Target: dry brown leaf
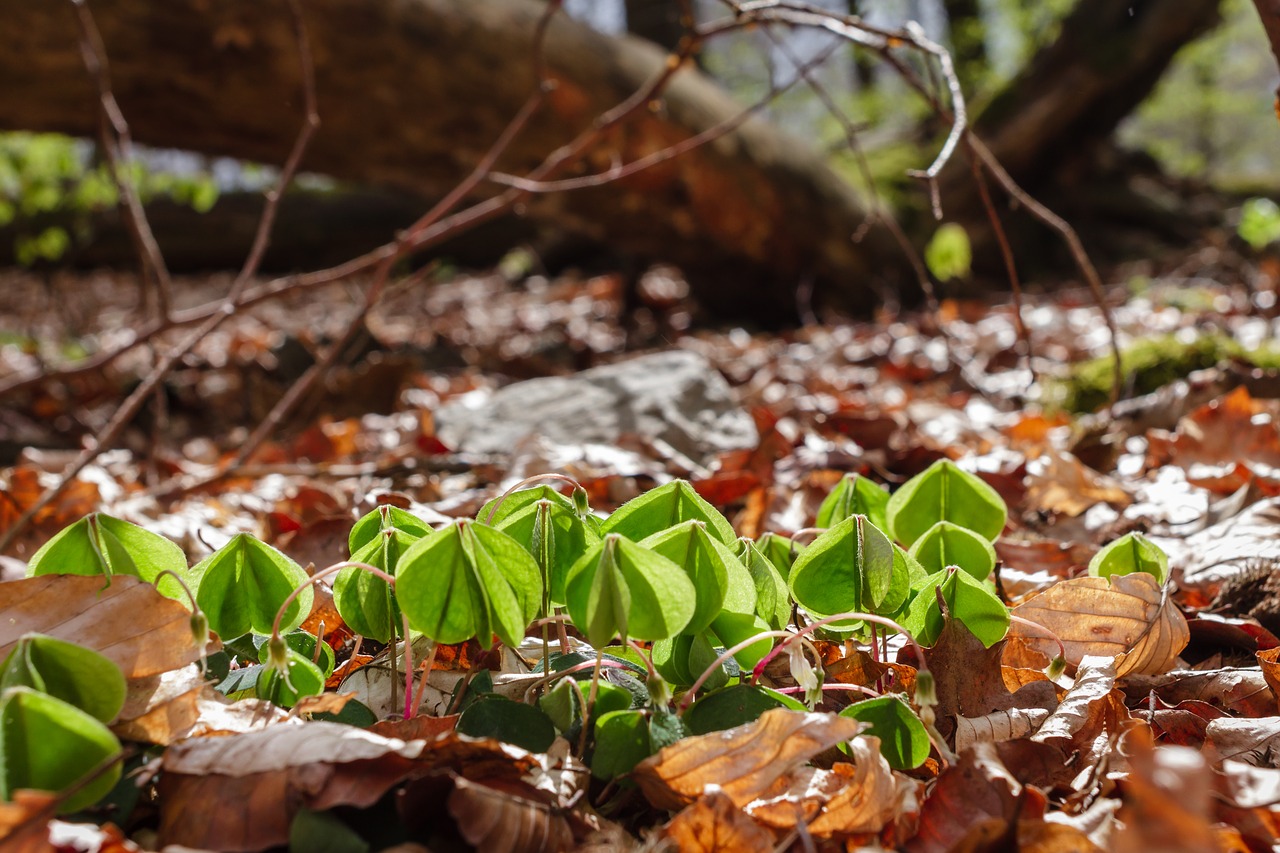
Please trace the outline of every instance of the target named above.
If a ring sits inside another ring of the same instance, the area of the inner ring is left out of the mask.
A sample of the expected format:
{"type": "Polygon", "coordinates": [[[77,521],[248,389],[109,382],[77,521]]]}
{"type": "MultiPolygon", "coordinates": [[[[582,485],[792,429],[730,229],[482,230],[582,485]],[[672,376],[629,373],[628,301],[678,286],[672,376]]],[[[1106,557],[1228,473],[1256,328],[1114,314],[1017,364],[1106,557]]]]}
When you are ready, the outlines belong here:
{"type": "Polygon", "coordinates": [[[878,833],[898,817],[904,800],[914,783],[896,776],[881,754],[878,738],[858,736],[848,744],[853,761],[836,763],[831,770],[803,767],[781,778],[763,795],[746,806],[747,813],[753,818],[769,826],[785,830],[794,829],[798,821],[805,823],[810,834],[820,838],[878,833]]]}
{"type": "Polygon", "coordinates": [[[829,714],[805,713],[772,708],[754,722],[725,731],[683,739],[645,760],[633,771],[633,777],[649,801],[658,808],[678,809],[700,798],[709,788],[721,790],[740,808],[760,796],[788,771],[823,751],[854,737],[863,726],[857,720],[829,714]]]}
{"type": "Polygon", "coordinates": [[[356,697],[354,692],[348,693],[323,693],[316,695],[301,697],[292,709],[294,714],[298,716],[321,713],[339,714],[346,705],[356,697]]]}
{"type": "Polygon", "coordinates": [[[112,728],[117,735],[124,739],[162,745],[167,745],[189,733],[200,717],[199,696],[207,689],[207,683],[198,666],[193,664],[183,668],[153,676],[128,680],[125,704],[112,728]]]}
{"type": "Polygon", "coordinates": [[[959,760],[941,775],[934,789],[923,805],[918,833],[902,848],[910,853],[947,853],[962,841],[976,823],[988,819],[997,820],[1003,828],[1016,816],[1021,819],[1040,819],[1047,800],[1033,788],[1024,788],[1002,763],[993,745],[979,743],[960,755],[959,760]]]}
{"type": "Polygon", "coordinates": [[[1125,690],[1130,703],[1139,702],[1154,690],[1160,699],[1172,706],[1188,700],[1202,701],[1237,715],[1249,717],[1272,716],[1277,714],[1276,700],[1265,681],[1263,673],[1257,668],[1233,668],[1204,671],[1175,671],[1153,676],[1132,676],[1126,679],[1125,690]]]}
{"type": "Polygon", "coordinates": [[[550,805],[524,798],[507,790],[499,790],[458,777],[454,781],[454,790],[448,795],[447,808],[464,838],[478,849],[495,853],[524,853],[528,851],[558,851],[571,849],[574,845],[574,834],[567,819],[550,805]]]}
{"type": "Polygon", "coordinates": [[[1054,451],[1041,458],[1047,463],[1041,473],[1028,476],[1026,497],[1029,508],[1072,517],[1078,516],[1097,504],[1106,503],[1118,508],[1128,506],[1132,499],[1118,482],[1087,467],[1078,458],[1064,451],[1054,451]]]}
{"type": "Polygon", "coordinates": [[[970,746],[979,742],[996,743],[1028,736],[1038,728],[1051,713],[1047,708],[1013,708],[973,718],[957,717],[954,743],[956,752],[962,752],[970,746]]]}
{"type": "MultiPolygon", "coordinates": [[[[1066,660],[1075,667],[1087,656],[1112,657],[1123,655],[1116,665],[1117,677],[1133,674],[1158,673],[1168,670],[1189,640],[1190,634],[1186,619],[1154,577],[1143,572],[1109,578],[1081,577],[1058,583],[1014,608],[1012,614],[1039,624],[1057,634],[1066,646],[1066,660]]],[[[1039,653],[1045,662],[1057,652],[1057,645],[1043,634],[1016,622],[1010,626],[1005,663],[1034,667],[1035,656],[1020,658],[1018,649],[1039,653]]]]}
{"type": "MultiPolygon", "coordinates": [[[[96,650],[118,665],[127,679],[143,678],[182,668],[199,660],[207,652],[196,647],[190,625],[190,612],[181,604],[160,594],[150,585],[132,577],[118,575],[108,579],[101,576],[47,575],[0,584],[0,659],[7,655],[19,638],[27,632],[40,632],[96,650]]],[[[206,650],[210,653],[220,647],[215,642],[206,650]]]]}
{"type": "Polygon", "coordinates": [[[1104,716],[1108,706],[1118,703],[1120,710],[1124,710],[1123,694],[1116,693],[1116,703],[1109,703],[1116,681],[1114,659],[1088,657],[1081,663],[1074,683],[1056,709],[1048,716],[1032,739],[1040,742],[1055,743],[1069,753],[1068,745],[1078,748],[1081,735],[1097,734],[1097,729],[1104,726],[1104,716]]]}
{"type": "Polygon", "coordinates": [[[1203,757],[1196,751],[1182,747],[1169,746],[1136,754],[1130,760],[1132,770],[1123,783],[1123,805],[1118,813],[1119,825],[1109,848],[1120,853],[1149,853],[1153,851],[1172,853],[1201,853],[1218,850],[1212,823],[1212,796],[1213,776],[1203,757]]]}
{"type": "Polygon", "coordinates": [[[54,853],[54,848],[49,842],[48,824],[57,813],[58,797],[47,792],[21,789],[13,792],[11,802],[0,802],[0,845],[6,853],[54,853]]]}
{"type": "Polygon", "coordinates": [[[1280,698],[1280,647],[1257,652],[1256,656],[1264,679],[1274,698],[1280,698]]]}
{"type": "Polygon", "coordinates": [[[287,843],[291,820],[298,809],[325,810],[340,805],[368,807],[409,774],[426,746],[420,741],[405,743],[336,723],[311,722],[294,725],[274,725],[262,730],[223,737],[186,739],[170,746],[163,757],[159,788],[162,843],[232,851],[259,850],[287,843]]]}
{"type": "Polygon", "coordinates": [[[437,717],[420,714],[411,718],[396,720],[381,720],[369,726],[367,730],[385,737],[407,740],[421,739],[432,740],[455,729],[459,714],[437,717]]]}
{"type": "Polygon", "coordinates": [[[662,837],[683,853],[734,853],[742,851],[771,849],[775,844],[773,835],[758,825],[734,804],[731,799],[721,792],[711,792],[687,807],[674,817],[662,831],[662,837]]]}
{"type": "Polygon", "coordinates": [[[1232,758],[1247,764],[1262,767],[1280,767],[1280,717],[1269,717],[1244,719],[1225,717],[1209,722],[1206,730],[1208,741],[1215,748],[1217,764],[1232,758]]]}
{"type": "Polygon", "coordinates": [[[1246,809],[1271,807],[1280,804],[1280,769],[1255,767],[1240,761],[1229,759],[1223,762],[1216,777],[1216,792],[1227,802],[1236,807],[1246,809]]]}

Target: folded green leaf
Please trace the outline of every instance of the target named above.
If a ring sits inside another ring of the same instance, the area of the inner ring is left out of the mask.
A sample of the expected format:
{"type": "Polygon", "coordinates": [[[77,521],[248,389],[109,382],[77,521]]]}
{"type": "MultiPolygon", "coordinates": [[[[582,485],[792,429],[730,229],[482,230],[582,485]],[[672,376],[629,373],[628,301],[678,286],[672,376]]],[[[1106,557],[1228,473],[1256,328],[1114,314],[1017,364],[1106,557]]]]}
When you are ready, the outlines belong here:
{"type": "Polygon", "coordinates": [[[379,533],[394,529],[401,531],[412,542],[430,535],[435,531],[426,522],[411,513],[394,506],[384,504],[369,512],[355,523],[349,534],[349,552],[353,555],[365,547],[376,538],[379,533]]]}
{"type": "Polygon", "coordinates": [[[947,521],[940,521],[927,530],[911,547],[909,554],[919,562],[930,575],[951,566],[957,566],[979,580],[985,580],[995,567],[997,556],[995,550],[987,539],[968,529],[947,521]]]}
{"type": "Polygon", "coordinates": [[[189,582],[191,576],[184,551],[167,539],[128,522],[100,513],[95,513],[85,517],[60,531],[33,554],[28,564],[28,576],[57,574],[92,575],[129,575],[153,584],[165,596],[186,602],[186,596],[179,583],[167,575],[157,582],[158,577],[166,570],[189,582]]]}
{"type": "Polygon", "coordinates": [[[828,616],[844,612],[859,611],[886,614],[894,613],[907,599],[911,586],[911,571],[907,555],[894,547],[887,537],[863,516],[854,516],[841,522],[816,538],[797,559],[791,570],[790,585],[794,600],[814,616],[828,616]]]}
{"type": "MultiPolygon", "coordinates": [[[[895,696],[882,696],[852,704],[840,711],[840,716],[852,718],[869,724],[869,728],[861,734],[879,737],[881,753],[894,770],[905,770],[916,768],[923,764],[930,754],[931,746],[927,732],[922,722],[906,703],[895,696]]],[[[847,746],[841,744],[841,750],[848,752],[847,746]]]]}
{"type": "Polygon", "coordinates": [[[637,542],[647,537],[690,520],[705,522],[709,533],[723,544],[731,546],[737,540],[731,524],[685,480],[674,480],[634,498],[621,506],[604,521],[602,527],[604,533],[616,533],[637,542]]]}
{"type": "Polygon", "coordinates": [[[286,609],[280,625],[281,632],[291,631],[302,623],[311,611],[314,595],[308,583],[310,577],[303,568],[284,554],[250,535],[242,533],[233,537],[228,543],[195,566],[192,572],[200,579],[196,597],[198,605],[207,615],[210,628],[222,637],[235,637],[251,632],[267,635],[272,633],[274,620],[281,606],[295,588],[304,587],[286,609]]]}
{"type": "Polygon", "coordinates": [[[828,528],[854,515],[865,515],[881,531],[888,530],[885,512],[889,497],[888,493],[880,486],[867,478],[854,473],[845,475],[825,498],[818,511],[815,523],[815,527],[828,528]]]}
{"type": "Polygon", "coordinates": [[[571,567],[566,584],[566,597],[569,615],[595,648],[603,648],[616,635],[623,639],[658,640],[670,638],[684,630],[694,615],[696,590],[683,569],[671,561],[617,534],[610,534],[571,567]]]}
{"type": "Polygon", "coordinates": [[[1007,508],[999,494],[979,477],[963,470],[947,459],[942,459],[911,479],[889,498],[886,514],[891,535],[905,546],[910,546],[938,521],[948,521],[971,530],[992,542],[1001,534],[1007,519],[1007,508]]]}
{"type": "Polygon", "coordinates": [[[959,619],[988,649],[1005,637],[1010,622],[1008,609],[987,586],[964,571],[948,568],[929,577],[911,602],[901,623],[921,645],[933,646],[944,626],[944,616],[937,599],[935,589],[939,588],[952,618],[959,619]]]}
{"type": "Polygon", "coordinates": [[[126,698],[126,682],[120,670],[112,661],[93,650],[56,638],[39,634],[28,634],[21,638],[0,669],[0,690],[22,686],[53,696],[85,712],[104,723],[111,723],[120,712],[126,698]]]}
{"type": "Polygon", "coordinates": [[[568,572],[572,565],[601,540],[592,525],[587,524],[577,515],[571,502],[566,506],[561,502],[543,499],[528,503],[517,511],[503,514],[503,518],[496,526],[524,546],[546,572],[550,602],[563,605],[565,599],[565,585],[568,572]]]}
{"type": "Polygon", "coordinates": [[[1169,560],[1164,551],[1140,533],[1134,532],[1121,537],[1100,550],[1089,563],[1088,575],[1096,577],[1109,577],[1140,572],[1152,575],[1163,586],[1169,575],[1169,560]]]}

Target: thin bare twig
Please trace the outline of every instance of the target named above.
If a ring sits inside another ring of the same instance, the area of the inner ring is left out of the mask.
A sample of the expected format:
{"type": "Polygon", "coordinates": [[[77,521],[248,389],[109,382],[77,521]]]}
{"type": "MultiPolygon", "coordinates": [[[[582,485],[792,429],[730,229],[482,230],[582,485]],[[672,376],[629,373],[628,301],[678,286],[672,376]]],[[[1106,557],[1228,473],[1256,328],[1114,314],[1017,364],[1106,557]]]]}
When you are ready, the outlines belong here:
{"type": "Polygon", "coordinates": [[[98,91],[101,123],[100,132],[103,151],[115,182],[126,222],[143,266],[143,278],[154,278],[157,314],[162,320],[168,318],[172,310],[172,283],[170,275],[146,216],[129,172],[132,162],[132,143],[128,125],[113,94],[108,63],[100,32],[85,0],[70,0],[76,11],[80,49],[85,66],[98,91]]]}

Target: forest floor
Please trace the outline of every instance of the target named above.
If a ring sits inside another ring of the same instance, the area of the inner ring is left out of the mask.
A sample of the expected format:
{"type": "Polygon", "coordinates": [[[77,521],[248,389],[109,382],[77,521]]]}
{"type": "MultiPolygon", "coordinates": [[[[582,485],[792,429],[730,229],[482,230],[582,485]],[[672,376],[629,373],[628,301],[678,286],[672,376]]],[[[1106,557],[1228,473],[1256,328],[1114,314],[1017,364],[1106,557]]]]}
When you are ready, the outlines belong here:
{"type": "MultiPolygon", "coordinates": [[[[676,272],[650,269],[630,301],[617,275],[509,281],[499,273],[440,275],[432,286],[391,292],[371,313],[348,358],[241,470],[197,490],[172,490],[222,462],[357,312],[360,290],[343,284],[269,302],[224,324],[169,376],[163,395],[22,533],[0,562],[6,582],[24,577],[26,560],[56,532],[92,511],[117,516],[174,540],[194,562],[243,531],[316,568],[345,560],[353,520],[388,502],[437,525],[470,516],[517,480],[543,473],[567,474],[584,487],[595,510],[606,513],[672,478],[685,478],[746,537],[789,536],[813,526],[821,502],[851,472],[893,490],[940,459],[952,459],[993,487],[1008,507],[1008,524],[996,542],[998,594],[1017,612],[1035,602],[1069,645],[1069,673],[1048,707],[1018,700],[1026,662],[1011,651],[974,665],[976,681],[1008,685],[998,698],[955,689],[941,700],[949,727],[987,726],[993,747],[956,748],[882,784],[875,814],[847,815],[851,765],[820,756],[808,794],[797,780],[808,753],[776,767],[772,787],[691,797],[656,763],[641,790],[599,781],[577,797],[543,784],[555,760],[514,749],[485,752],[457,735],[438,748],[432,786],[451,791],[446,822],[473,845],[484,838],[472,798],[480,787],[534,808],[540,830],[560,820],[577,843],[621,844],[628,836],[710,851],[706,834],[798,849],[873,842],[915,850],[995,850],[1013,838],[1026,850],[1088,849],[1257,850],[1280,842],[1280,709],[1280,638],[1280,382],[1274,270],[1255,268],[1225,249],[1203,248],[1176,266],[1122,270],[1108,300],[1129,370],[1124,399],[1108,407],[1108,329],[1087,291],[1066,287],[1027,297],[1019,326],[1012,303],[947,300],[937,312],[886,313],[870,321],[816,324],[782,335],[706,328],[676,272]],[[671,348],[696,352],[725,380],[759,436],[752,445],[699,456],[643,434],[623,434],[612,445],[573,446],[530,437],[503,453],[458,452],[437,430],[435,412],[461,398],[478,404],[501,387],[671,348]],[[1072,599],[1055,618],[1045,597],[1081,579],[1098,549],[1135,531],[1168,553],[1171,573],[1128,657],[1161,630],[1187,636],[1137,669],[1089,658],[1115,618],[1072,599]],[[788,797],[804,819],[781,815],[788,797]]],[[[143,346],[103,371],[37,386],[0,404],[0,505],[0,534],[32,504],[150,367],[154,353],[143,346]]],[[[138,322],[133,277],[117,272],[45,277],[0,271],[0,381],[39,365],[108,349],[127,339],[138,322]]],[[[176,830],[172,809],[192,809],[192,778],[175,759],[173,789],[161,786],[127,811],[102,812],[144,847],[163,841],[217,849],[231,830],[220,820],[194,831],[176,830]]],[[[384,801],[330,793],[308,805],[370,839],[384,801]]],[[[388,769],[405,755],[391,747],[369,762],[402,796],[427,797],[419,775],[388,769]]],[[[202,304],[224,294],[229,276],[179,280],[182,305],[202,304]]],[[[331,610],[321,631],[345,662],[352,645],[331,610]]],[[[244,792],[226,767],[204,791],[224,799],[244,792]]],[[[838,711],[856,696],[829,691],[817,710],[838,711]]],[[[282,788],[255,792],[293,815],[282,788]]],[[[837,642],[825,679],[842,682],[837,642]]],[[[298,770],[282,752],[278,772],[298,770]]]]}

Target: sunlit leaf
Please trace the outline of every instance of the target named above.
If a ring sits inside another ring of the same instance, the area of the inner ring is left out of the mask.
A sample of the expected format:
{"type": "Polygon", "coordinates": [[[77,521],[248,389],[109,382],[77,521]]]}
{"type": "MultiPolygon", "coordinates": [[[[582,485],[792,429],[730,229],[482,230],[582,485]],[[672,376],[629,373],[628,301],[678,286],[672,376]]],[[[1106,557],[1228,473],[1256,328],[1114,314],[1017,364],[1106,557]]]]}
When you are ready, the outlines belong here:
{"type": "MultiPolygon", "coordinates": [[[[386,581],[357,567],[346,567],[338,572],[333,588],[334,604],[343,620],[353,632],[384,643],[389,642],[399,626],[400,616],[393,589],[386,581]]],[[[352,561],[365,563],[395,576],[401,557],[412,544],[422,538],[392,526],[383,529],[352,555],[352,561]]]]}
{"type": "Polygon", "coordinates": [[[260,674],[255,685],[258,698],[264,699],[285,708],[292,708],[301,697],[318,695],[324,692],[325,682],[325,673],[309,659],[290,647],[287,652],[287,662],[288,676],[284,677],[280,671],[268,666],[260,674]]]}
{"type": "Polygon", "coordinates": [[[791,610],[791,603],[786,581],[777,568],[751,540],[739,539],[736,553],[739,559],[747,569],[752,579],[756,593],[756,615],[760,616],[770,629],[779,630],[789,621],[791,610]]]}
{"type": "Polygon", "coordinates": [[[1140,533],[1132,532],[1118,539],[1101,549],[1091,560],[1088,567],[1088,575],[1105,578],[1141,572],[1153,576],[1160,585],[1167,580],[1169,572],[1169,560],[1164,551],[1140,533]]]}
{"type": "Polygon", "coordinates": [[[944,615],[940,607],[935,589],[941,589],[943,599],[951,616],[961,622],[988,648],[1003,639],[1009,628],[1009,611],[996,595],[983,584],[964,571],[946,569],[929,577],[908,607],[906,615],[901,619],[902,624],[920,644],[932,647],[944,627],[944,615]]]}
{"type": "Polygon", "coordinates": [[[517,646],[529,622],[536,616],[542,599],[542,583],[537,564],[524,547],[500,530],[462,519],[412,545],[400,558],[397,576],[397,597],[412,626],[438,643],[450,644],[476,638],[484,648],[490,648],[495,633],[506,645],[517,646]]]}
{"type": "Polygon", "coordinates": [[[815,523],[816,527],[829,528],[854,515],[864,515],[878,528],[883,531],[888,530],[885,512],[889,497],[888,493],[876,483],[861,475],[851,473],[845,475],[825,498],[818,511],[815,523]]]}
{"type": "Polygon", "coordinates": [[[949,521],[973,531],[992,542],[1001,534],[1007,519],[1007,507],[996,491],[977,476],[963,470],[946,458],[936,462],[923,472],[912,478],[890,497],[886,510],[891,535],[905,546],[910,546],[938,521],[949,521]]]}
{"type": "Polygon", "coordinates": [[[572,565],[600,541],[599,535],[575,513],[571,502],[568,507],[560,503],[543,499],[527,504],[516,512],[505,513],[497,527],[524,546],[541,566],[543,561],[538,555],[544,551],[550,599],[554,604],[563,604],[565,600],[565,586],[568,572],[572,565]]]}
{"type": "Polygon", "coordinates": [[[773,532],[766,532],[758,538],[755,544],[760,553],[775,567],[784,580],[788,579],[795,560],[804,549],[796,546],[791,539],[773,532]]]}
{"type": "Polygon", "coordinates": [[[869,728],[861,733],[879,738],[881,753],[894,770],[905,770],[919,767],[928,758],[931,747],[927,731],[921,721],[905,702],[895,696],[883,696],[851,704],[839,712],[841,716],[852,718],[868,724],[869,728]]]}
{"type": "Polygon", "coordinates": [[[311,611],[313,593],[308,583],[309,577],[304,569],[284,554],[250,535],[242,533],[236,535],[221,548],[195,566],[192,572],[200,579],[195,599],[208,618],[210,628],[222,637],[232,638],[251,632],[271,635],[277,611],[295,588],[302,587],[302,591],[285,610],[280,626],[282,632],[290,631],[299,626],[311,611]]]}
{"type": "Polygon", "coordinates": [[[569,572],[566,589],[568,611],[575,624],[595,648],[602,648],[615,636],[645,640],[667,639],[682,631],[694,615],[696,591],[684,570],[671,561],[617,534],[610,534],[576,563],[569,572]]]}
{"type": "Polygon", "coordinates": [[[28,564],[28,576],[59,574],[88,575],[129,575],[153,584],[167,597],[185,600],[185,595],[179,583],[169,576],[157,580],[158,575],[167,570],[188,581],[191,577],[184,551],[171,541],[131,523],[100,513],[94,513],[63,529],[33,554],[28,564]]]}
{"type": "Polygon", "coordinates": [[[687,633],[698,633],[706,629],[721,610],[729,589],[731,564],[738,570],[732,575],[740,598],[744,577],[754,600],[754,584],[730,549],[709,535],[704,522],[689,521],[670,528],[646,538],[640,542],[642,546],[668,559],[682,568],[693,584],[696,598],[694,614],[683,630],[687,633]]]}
{"type": "MultiPolygon", "coordinates": [[[[10,801],[17,789],[63,792],[121,750],[118,740],[104,724],[89,714],[53,696],[22,686],[6,689],[0,697],[0,798],[10,801]]],[[[73,812],[93,804],[112,790],[121,773],[118,762],[68,798],[60,807],[61,812],[73,812]]]]}
{"type": "Polygon", "coordinates": [[[55,697],[85,712],[104,723],[113,722],[123,706],[126,694],[126,682],[118,667],[104,656],[90,649],[46,635],[28,634],[22,638],[0,667],[0,691],[17,686],[24,686],[55,697]]]}
{"type": "Polygon", "coordinates": [[[430,535],[435,530],[424,521],[411,513],[394,506],[385,504],[379,506],[359,519],[351,529],[348,539],[349,551],[353,556],[363,549],[381,533],[394,529],[402,532],[406,538],[415,541],[430,535]]]}
{"type": "Polygon", "coordinates": [[[911,584],[906,555],[893,547],[888,538],[863,516],[854,516],[841,522],[816,538],[797,559],[791,570],[790,585],[792,594],[797,603],[815,616],[828,616],[844,612],[859,611],[886,614],[894,612],[906,601],[911,584]]]}
{"type": "Polygon", "coordinates": [[[642,494],[622,505],[603,522],[603,533],[616,533],[637,542],[647,537],[690,520],[706,522],[708,532],[723,544],[730,546],[737,540],[731,524],[685,480],[675,480],[642,494]]]}
{"type": "Polygon", "coordinates": [[[995,550],[987,539],[968,529],[947,521],[940,521],[923,534],[911,547],[909,552],[930,575],[952,566],[957,566],[979,580],[985,580],[995,567],[997,556],[995,550]]]}

